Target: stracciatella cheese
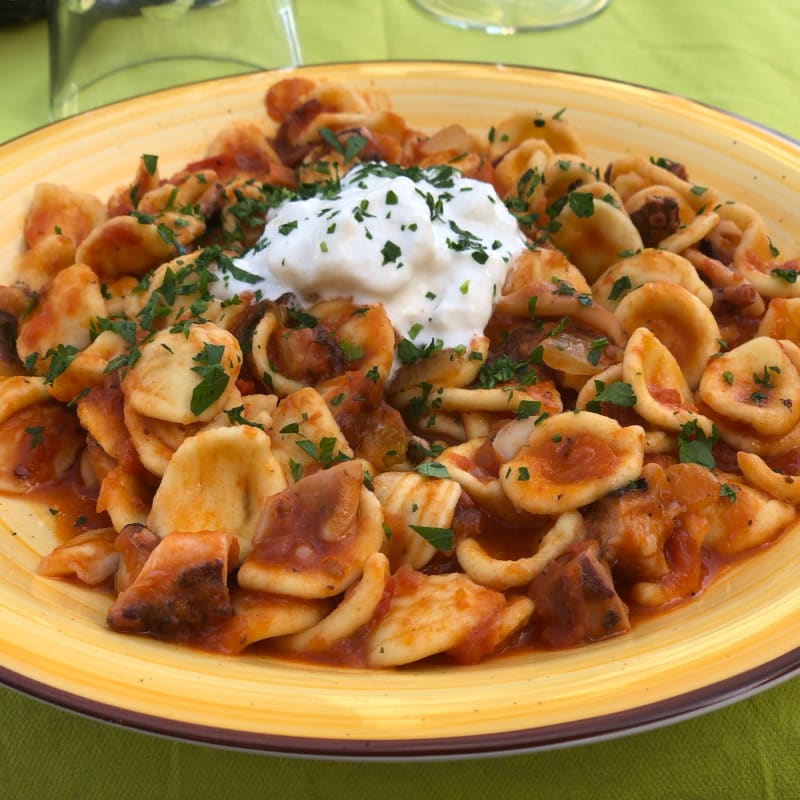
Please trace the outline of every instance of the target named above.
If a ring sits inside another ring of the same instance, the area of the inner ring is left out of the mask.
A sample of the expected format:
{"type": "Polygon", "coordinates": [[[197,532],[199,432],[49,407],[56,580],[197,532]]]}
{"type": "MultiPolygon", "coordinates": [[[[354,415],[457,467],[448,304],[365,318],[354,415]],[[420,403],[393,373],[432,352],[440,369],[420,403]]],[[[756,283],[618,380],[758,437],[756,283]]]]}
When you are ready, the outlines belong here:
{"type": "Polygon", "coordinates": [[[407,168],[369,162],[352,168],[340,180],[322,184],[313,196],[289,198],[270,211],[263,234],[254,248],[233,263],[250,276],[248,280],[237,279],[231,271],[221,273],[214,292],[223,298],[248,291],[273,299],[292,291],[303,304],[338,297],[352,297],[356,304],[382,304],[398,335],[421,344],[433,341],[442,348],[465,346],[484,329],[513,257],[527,246],[516,222],[490,184],[467,178],[451,167],[407,168]]]}

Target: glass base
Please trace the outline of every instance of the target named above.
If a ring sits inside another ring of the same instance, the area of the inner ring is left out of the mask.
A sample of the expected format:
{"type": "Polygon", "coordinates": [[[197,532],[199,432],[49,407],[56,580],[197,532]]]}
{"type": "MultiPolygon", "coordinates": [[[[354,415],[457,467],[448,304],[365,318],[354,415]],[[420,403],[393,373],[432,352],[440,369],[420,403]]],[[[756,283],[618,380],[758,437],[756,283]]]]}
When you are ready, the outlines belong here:
{"type": "Polygon", "coordinates": [[[611,0],[412,0],[417,6],[441,21],[458,27],[478,29],[494,34],[511,34],[520,32],[542,30],[566,26],[582,21],[602,11],[611,0]]]}

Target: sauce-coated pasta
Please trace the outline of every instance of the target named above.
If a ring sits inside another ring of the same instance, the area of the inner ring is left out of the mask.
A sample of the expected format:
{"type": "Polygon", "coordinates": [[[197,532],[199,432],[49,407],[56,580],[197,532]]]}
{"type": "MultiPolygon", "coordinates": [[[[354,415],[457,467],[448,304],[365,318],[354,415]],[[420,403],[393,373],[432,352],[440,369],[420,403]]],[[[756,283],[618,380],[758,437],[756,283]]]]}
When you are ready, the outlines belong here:
{"type": "Polygon", "coordinates": [[[10,347],[0,349],[0,490],[71,509],[58,517],[64,542],[39,562],[40,576],[75,580],[111,593],[108,626],[230,654],[253,648],[282,657],[382,669],[436,657],[467,664],[520,647],[568,647],[626,634],[640,614],[693,599],[733,558],[743,558],[796,526],[800,501],[800,262],[780,256],[758,211],[693,182],[685,166],[657,153],[593,164],[567,113],[517,112],[477,135],[454,123],[432,134],[413,129],[381,95],[292,77],[268,89],[264,125],[234,124],[217,135],[204,156],[167,176],[155,155],[142,155],[131,181],[105,201],[52,183],[36,187],[23,232],[26,245],[15,284],[0,288],[0,306],[10,347]]]}

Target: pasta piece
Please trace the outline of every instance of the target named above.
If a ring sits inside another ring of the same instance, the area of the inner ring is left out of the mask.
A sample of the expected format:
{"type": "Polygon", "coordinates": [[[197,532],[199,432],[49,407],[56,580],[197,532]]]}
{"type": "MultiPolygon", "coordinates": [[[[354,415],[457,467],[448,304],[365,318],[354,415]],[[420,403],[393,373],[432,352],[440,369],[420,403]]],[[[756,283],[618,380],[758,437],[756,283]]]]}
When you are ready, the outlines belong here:
{"type": "Polygon", "coordinates": [[[124,404],[124,424],[137,455],[142,465],[152,474],[160,477],[164,475],[174,454],[183,442],[203,429],[203,423],[184,425],[142,415],[136,412],[129,404],[124,404]]]}
{"type": "Polygon", "coordinates": [[[470,385],[476,378],[482,364],[487,357],[489,340],[483,335],[473,337],[468,347],[463,351],[451,349],[439,350],[411,364],[400,366],[387,384],[391,402],[394,394],[407,387],[414,387],[426,384],[459,388],[470,385]]]}
{"type": "Polygon", "coordinates": [[[210,625],[223,621],[233,615],[227,583],[228,574],[237,558],[237,540],[231,533],[208,532],[172,532],[161,541],[150,554],[138,575],[128,588],[119,594],[108,613],[108,624],[113,630],[125,633],[149,633],[162,638],[191,638],[193,633],[200,633],[210,625]]]}
{"type": "Polygon", "coordinates": [[[767,337],[759,337],[721,355],[708,364],[698,388],[698,398],[716,414],[730,424],[747,427],[756,437],[774,437],[786,435],[800,422],[800,347],[787,340],[780,341],[767,337]]]}
{"type": "Polygon", "coordinates": [[[576,323],[606,336],[611,343],[624,346],[627,336],[619,320],[610,312],[600,304],[594,303],[590,293],[583,295],[576,294],[569,286],[565,292],[562,285],[550,283],[532,284],[519,288],[508,294],[502,294],[498,299],[496,306],[496,313],[508,314],[528,320],[533,316],[546,319],[567,317],[576,323]]]}
{"type": "Polygon", "coordinates": [[[442,412],[458,412],[462,414],[477,411],[505,415],[523,413],[525,408],[535,403],[539,413],[559,413],[562,409],[561,397],[552,381],[543,381],[531,385],[515,387],[511,385],[505,385],[492,388],[482,388],[418,387],[403,390],[397,394],[395,400],[396,405],[402,408],[413,407],[412,415],[418,417],[428,411],[438,414],[442,412]]]}
{"type": "Polygon", "coordinates": [[[571,262],[577,266],[591,284],[603,271],[618,260],[620,252],[641,250],[644,246],[638,231],[622,208],[622,203],[611,187],[601,182],[593,182],[569,193],[563,206],[552,222],[556,229],[551,235],[554,244],[566,252],[571,262]]]}
{"type": "Polygon", "coordinates": [[[537,551],[529,556],[512,560],[495,558],[488,554],[481,544],[479,538],[467,537],[459,540],[456,547],[456,555],[461,566],[467,575],[478,584],[500,591],[529,584],[546,567],[549,562],[560,556],[575,544],[584,538],[583,519],[578,512],[572,511],[560,515],[553,526],[544,536],[537,551]]]}
{"type": "MultiPolygon", "coordinates": [[[[372,667],[385,667],[407,664],[457,647],[478,630],[498,623],[506,606],[506,600],[502,594],[479,586],[463,575],[455,573],[440,575],[424,575],[404,566],[395,576],[395,587],[387,610],[369,634],[367,644],[367,664],[372,667]]],[[[533,610],[533,603],[523,598],[527,614],[517,621],[523,625],[533,610]]]]}
{"type": "Polygon", "coordinates": [[[551,284],[555,289],[565,283],[579,295],[592,293],[590,287],[583,274],[559,249],[543,248],[527,249],[516,256],[512,262],[502,289],[502,295],[511,295],[523,288],[551,284]]]}
{"type": "Polygon", "coordinates": [[[223,530],[235,535],[242,558],[246,557],[258,530],[260,516],[268,498],[285,489],[286,482],[279,464],[272,454],[269,437],[262,431],[250,426],[237,426],[204,430],[189,438],[178,448],[169,463],[153,499],[152,507],[147,519],[147,526],[163,538],[173,531],[223,530]]]}
{"type": "Polygon", "coordinates": [[[24,284],[33,291],[39,292],[52,280],[57,273],[75,263],[76,245],[71,238],[62,234],[53,234],[42,236],[23,256],[19,263],[17,274],[18,281],[24,284]]]}
{"type": "Polygon", "coordinates": [[[606,178],[614,187],[621,197],[626,207],[636,193],[648,187],[657,187],[664,193],[680,199],[681,203],[696,214],[705,208],[714,208],[718,203],[718,193],[709,187],[700,186],[691,182],[680,164],[658,163],[650,159],[638,156],[631,156],[618,159],[610,163],[606,171],[606,178]]]}
{"type": "Polygon", "coordinates": [[[622,299],[627,293],[646,283],[655,281],[675,283],[688,290],[710,308],[714,299],[710,288],[700,279],[693,264],[685,258],[675,253],[659,249],[647,248],[613,264],[597,278],[591,289],[595,301],[613,313],[622,299]]]}
{"type": "Polygon", "coordinates": [[[548,206],[554,202],[558,203],[560,198],[588,184],[595,184],[599,179],[599,173],[597,168],[587,163],[582,156],[568,152],[564,151],[554,154],[543,171],[542,181],[548,206]]]}
{"type": "Polygon", "coordinates": [[[527,596],[517,596],[509,600],[491,620],[447,652],[459,664],[476,664],[488,655],[495,653],[504,644],[510,641],[528,625],[535,605],[527,596]]]}
{"type": "Polygon", "coordinates": [[[712,422],[697,411],[692,394],[675,358],[653,333],[646,328],[637,328],[631,335],[625,350],[622,366],[622,377],[631,387],[636,398],[636,412],[650,424],[678,433],[686,423],[694,422],[707,436],[712,434],[712,422]]]}
{"type": "Polygon", "coordinates": [[[123,419],[123,397],[117,381],[110,379],[102,385],[95,385],[77,400],[77,415],[90,440],[94,442],[116,462],[130,456],[130,436],[123,419]]]}
{"type": "Polygon", "coordinates": [[[800,346],[800,298],[773,298],[760,321],[756,336],[767,336],[776,339],[787,339],[800,346]]]}
{"type": "Polygon", "coordinates": [[[706,512],[707,527],[703,541],[704,545],[716,552],[727,555],[738,553],[764,544],[773,540],[791,523],[797,518],[797,513],[793,507],[784,501],[775,499],[768,494],[745,484],[735,476],[724,474],[720,476],[728,490],[726,497],[719,497],[715,505],[706,512]]]}
{"type": "Polygon", "coordinates": [[[678,362],[690,389],[694,390],[698,385],[708,360],[717,353],[719,347],[720,331],[713,314],[698,298],[682,286],[664,281],[654,281],[645,284],[625,296],[616,308],[615,315],[629,335],[639,327],[648,328],[667,348],[678,362]]]}
{"type": "MultiPolygon", "coordinates": [[[[208,277],[200,274],[208,265],[208,258],[201,258],[201,252],[197,251],[165,262],[148,273],[146,280],[137,284],[135,290],[127,289],[119,310],[130,318],[138,317],[141,325],[146,329],[170,327],[181,320],[185,320],[189,309],[196,303],[202,302],[204,307],[203,318],[221,324],[224,317],[219,300],[206,301],[207,294],[203,287],[208,277]]],[[[125,286],[125,277],[116,280],[125,286]]],[[[231,314],[232,307],[228,306],[227,315],[231,314]]]]}
{"type": "Polygon", "coordinates": [[[733,222],[739,232],[740,237],[734,247],[732,257],[732,266],[737,273],[755,286],[760,295],[766,298],[782,297],[787,298],[800,296],[800,285],[796,281],[797,261],[793,260],[784,265],[777,260],[778,253],[769,236],[766,224],[760,214],[752,208],[742,203],[737,202],[723,205],[719,211],[721,219],[733,222]]]}
{"type": "Polygon", "coordinates": [[[699,242],[705,239],[718,223],[718,215],[714,212],[706,212],[697,214],[688,224],[680,226],[673,234],[659,241],[658,247],[678,253],[683,252],[699,242]]]}
{"type": "Polygon", "coordinates": [[[274,456],[282,468],[288,482],[297,482],[304,476],[338,461],[351,459],[354,455],[353,451],[338,425],[329,407],[316,389],[306,387],[292,393],[280,401],[273,415],[273,425],[270,431],[274,456]]]}
{"type": "Polygon", "coordinates": [[[534,514],[558,514],[579,508],[636,479],[640,474],[643,463],[644,430],[638,426],[623,427],[610,418],[586,411],[578,413],[567,412],[549,417],[534,428],[516,455],[500,465],[499,479],[506,494],[518,510],[534,514]]]}
{"type": "Polygon", "coordinates": [[[504,153],[497,164],[495,170],[496,180],[500,196],[506,199],[514,195],[522,200],[526,209],[531,210],[536,209],[544,200],[545,186],[541,176],[547,164],[553,156],[553,150],[544,139],[528,138],[504,153]],[[537,176],[539,180],[532,186],[533,176],[537,176]]]}
{"type": "Polygon", "coordinates": [[[437,462],[443,465],[452,479],[456,481],[472,500],[482,508],[502,519],[517,520],[519,514],[505,493],[498,477],[499,462],[488,438],[479,438],[446,448],[437,458],[437,462]]]}
{"type": "Polygon", "coordinates": [[[322,619],[293,635],[282,638],[277,644],[282,649],[300,653],[320,653],[330,649],[339,641],[354,635],[363,626],[368,624],[374,617],[379,605],[384,597],[389,577],[389,562],[384,554],[375,552],[366,559],[362,575],[358,582],[350,586],[337,606],[322,619]]]}
{"type": "Polygon", "coordinates": [[[737,456],[737,463],[746,482],[751,486],[762,491],[775,499],[790,503],[794,505],[800,505],[800,481],[797,476],[776,471],[768,466],[761,457],[753,453],[738,451],[737,456]]]}
{"type": "Polygon", "coordinates": [[[54,234],[66,237],[76,246],[86,239],[93,229],[102,224],[107,217],[102,202],[94,196],[86,193],[72,191],[68,188],[50,183],[41,183],[34,186],[33,197],[26,216],[23,231],[26,244],[33,249],[42,239],[54,234]]]}
{"type": "Polygon", "coordinates": [[[382,506],[386,528],[391,532],[384,541],[383,552],[387,554],[393,571],[403,564],[407,564],[416,569],[422,568],[436,553],[437,548],[412,528],[419,527],[446,529],[451,527],[454,512],[462,491],[460,484],[453,479],[431,479],[415,472],[386,472],[375,476],[372,482],[375,494],[382,506]]]}
{"type": "Polygon", "coordinates": [[[141,222],[132,216],[118,216],[110,219],[94,229],[78,248],[76,255],[76,260],[89,266],[98,274],[111,279],[126,275],[142,276],[150,270],[175,257],[178,251],[174,237],[152,222],[141,222]]]}
{"type": "Polygon", "coordinates": [[[142,347],[140,357],[128,371],[122,383],[126,403],[134,411],[144,416],[181,424],[209,421],[225,408],[238,376],[242,361],[241,348],[233,335],[210,323],[190,325],[186,333],[161,331],[142,347]]]}
{"type": "Polygon", "coordinates": [[[368,557],[380,549],[384,538],[382,510],[377,499],[363,484],[363,472],[359,461],[347,461],[310,475],[267,500],[259,520],[250,555],[246,558],[238,573],[238,584],[247,589],[309,599],[334,597],[358,580],[368,557]]]}
{"type": "Polygon", "coordinates": [[[110,363],[127,352],[127,343],[122,337],[112,331],[108,330],[100,333],[87,347],[76,354],[64,369],[52,380],[51,395],[62,402],[69,402],[92,387],[101,385],[105,380],[110,363]]]}
{"type": "Polygon", "coordinates": [[[77,460],[85,442],[85,435],[73,415],[60,405],[51,401],[43,379],[18,376],[0,379],[0,489],[11,494],[23,494],[35,486],[57,480],[65,475],[77,460]]]}
{"type": "Polygon", "coordinates": [[[278,155],[269,140],[266,126],[259,123],[236,121],[217,132],[206,149],[206,157],[198,164],[192,164],[188,167],[196,167],[200,166],[213,169],[223,183],[227,186],[236,181],[251,180],[262,181],[266,178],[271,182],[279,183],[288,179],[287,185],[295,185],[291,171],[283,168],[278,155]]]}
{"type": "Polygon", "coordinates": [[[331,602],[327,600],[311,600],[253,592],[237,588],[230,592],[234,615],[223,627],[218,636],[227,651],[237,653],[256,642],[279,637],[286,637],[311,628],[326,618],[332,608],[331,602]]]}
{"type": "Polygon", "coordinates": [[[203,219],[211,216],[220,209],[223,187],[214,171],[209,169],[202,169],[180,173],[169,180],[139,195],[137,209],[140,213],[156,215],[175,209],[191,209],[191,214],[183,213],[185,217],[192,217],[203,219]]]}
{"type": "Polygon", "coordinates": [[[57,375],[61,368],[52,365],[55,356],[57,364],[67,362],[76,352],[87,347],[91,343],[90,323],[98,317],[104,316],[106,309],[97,275],[86,264],[76,264],[59,272],[38,296],[36,303],[31,313],[20,321],[17,342],[17,351],[21,360],[34,359],[34,368],[38,374],[57,375]]]}
{"type": "Polygon", "coordinates": [[[513,148],[530,139],[538,139],[546,141],[554,153],[570,153],[584,158],[584,148],[578,135],[571,124],[560,116],[546,117],[538,112],[517,112],[498,122],[492,129],[492,137],[489,143],[489,152],[492,160],[496,160],[513,148]]]}
{"type": "Polygon", "coordinates": [[[98,530],[91,530],[73,537],[41,559],[37,567],[37,574],[48,577],[76,577],[83,583],[90,586],[97,586],[105,582],[116,573],[120,554],[115,549],[116,531],[112,528],[98,530]]]}
{"type": "Polygon", "coordinates": [[[255,373],[269,389],[280,397],[284,397],[303,388],[305,384],[301,381],[292,379],[278,371],[269,355],[270,343],[273,338],[279,336],[281,323],[277,308],[272,307],[266,310],[253,331],[249,354],[255,373]]]}
{"type": "Polygon", "coordinates": [[[98,512],[107,512],[115,530],[122,531],[127,525],[145,523],[151,510],[154,492],[152,487],[139,472],[119,464],[102,477],[96,507],[98,512]]]}

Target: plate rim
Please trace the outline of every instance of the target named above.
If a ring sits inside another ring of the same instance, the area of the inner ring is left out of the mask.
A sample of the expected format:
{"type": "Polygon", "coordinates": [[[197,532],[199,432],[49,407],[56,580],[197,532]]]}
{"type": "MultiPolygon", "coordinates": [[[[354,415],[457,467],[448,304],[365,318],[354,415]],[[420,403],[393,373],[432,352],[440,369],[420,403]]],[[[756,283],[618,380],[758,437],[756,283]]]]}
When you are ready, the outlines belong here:
{"type": "MultiPolygon", "coordinates": [[[[149,714],[96,700],[38,680],[0,664],[0,684],[35,699],[90,718],[134,730],[200,744],[279,755],[350,760],[413,760],[504,755],[579,745],[625,736],[697,716],[750,697],[800,674],[800,646],[773,659],[719,681],[659,700],[627,709],[539,727],[466,735],[385,739],[306,737],[205,725],[149,714]]],[[[566,76],[613,89],[634,89],[655,97],[667,97],[737,122],[800,150],[799,140],[741,115],[680,94],[629,81],[574,71],[507,63],[466,60],[396,59],[384,61],[348,61],[317,63],[296,67],[264,70],[181,85],[110,103],[63,120],[51,121],[0,144],[0,158],[9,145],[17,146],[31,136],[46,135],[49,130],[102,115],[107,111],[155,95],[178,93],[208,84],[213,85],[251,79],[258,76],[292,75],[350,66],[366,70],[390,66],[443,69],[466,65],[502,74],[503,70],[540,75],[566,76]]]]}
{"type": "Polygon", "coordinates": [[[498,69],[508,69],[545,74],[570,76],[610,85],[632,88],[686,102],[736,120],[776,137],[787,143],[800,147],[800,139],[749,117],[711,103],[680,93],[625,79],[598,75],[578,70],[559,69],[545,66],[519,64],[514,62],[496,61],[487,61],[476,59],[406,59],[395,58],[378,61],[364,60],[320,61],[296,66],[276,67],[198,81],[192,81],[154,91],[136,94],[126,98],[109,102],[58,120],[51,120],[1,142],[0,151],[8,145],[45,130],[88,117],[104,110],[126,104],[145,97],[156,96],[192,87],[219,84],[259,75],[292,74],[309,70],[315,71],[329,67],[337,68],[347,66],[371,68],[378,65],[433,66],[449,66],[460,65],[498,69]]]}
{"type": "Polygon", "coordinates": [[[471,735],[405,739],[385,739],[302,737],[205,725],[143,713],[94,700],[31,678],[0,665],[0,685],[68,712],[127,729],[201,745],[272,755],[352,761],[412,761],[505,756],[578,746],[624,737],[670,725],[709,713],[747,699],[800,675],[800,646],[768,662],[718,682],[661,700],[621,711],[540,727],[471,735]]]}

